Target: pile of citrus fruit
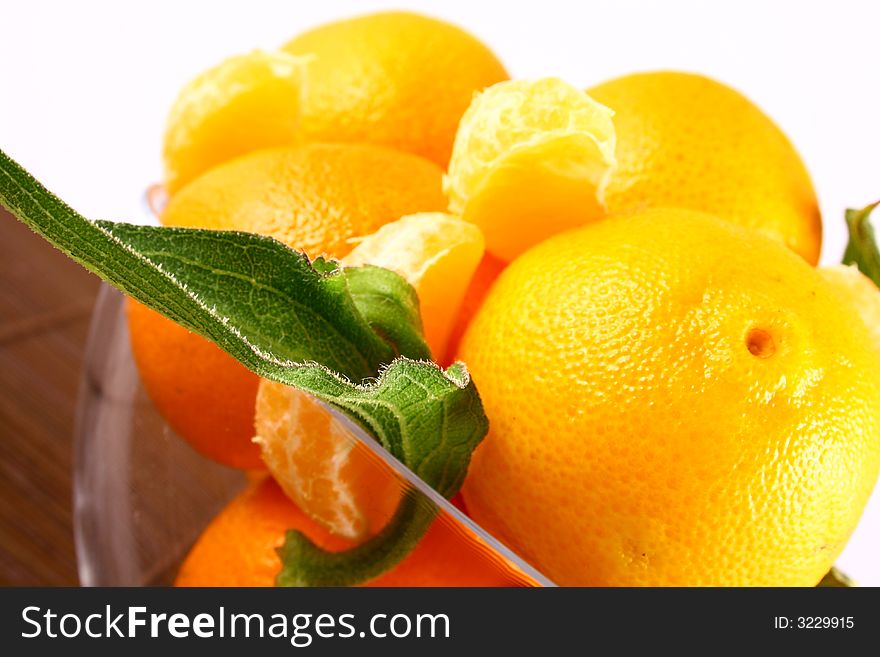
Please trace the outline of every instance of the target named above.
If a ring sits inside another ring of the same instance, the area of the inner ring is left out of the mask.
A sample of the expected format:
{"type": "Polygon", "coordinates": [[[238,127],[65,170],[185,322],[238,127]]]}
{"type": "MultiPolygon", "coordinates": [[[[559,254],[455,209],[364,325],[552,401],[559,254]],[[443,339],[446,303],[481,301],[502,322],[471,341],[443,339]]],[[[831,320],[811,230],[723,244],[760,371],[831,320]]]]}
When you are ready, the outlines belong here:
{"type": "MultiPolygon", "coordinates": [[[[496,56],[474,36],[442,21],[404,12],[387,12],[328,24],[297,36],[278,49],[231,57],[184,87],[170,112],[164,146],[166,204],[159,217],[163,225],[250,231],[270,236],[310,255],[385,267],[402,274],[418,293],[426,338],[437,363],[466,362],[490,420],[489,434],[476,451],[459,502],[475,520],[557,583],[567,585],[816,585],[840,553],[859,518],[880,469],[880,297],[872,282],[850,267],[818,268],[822,223],[811,179],[794,147],[771,119],[741,93],[704,76],[675,72],[638,73],[581,89],[557,78],[512,81],[496,56]]],[[[251,471],[251,485],[208,526],[180,568],[180,585],[271,585],[281,565],[276,551],[288,529],[300,529],[326,549],[341,549],[381,530],[398,501],[393,490],[356,457],[343,429],[306,395],[256,376],[210,343],[132,301],[128,307],[131,342],[144,385],[162,416],[195,450],[226,465],[251,471]]],[[[437,522],[407,560],[369,585],[503,585],[469,556],[441,560],[457,537],[437,522]]]]}

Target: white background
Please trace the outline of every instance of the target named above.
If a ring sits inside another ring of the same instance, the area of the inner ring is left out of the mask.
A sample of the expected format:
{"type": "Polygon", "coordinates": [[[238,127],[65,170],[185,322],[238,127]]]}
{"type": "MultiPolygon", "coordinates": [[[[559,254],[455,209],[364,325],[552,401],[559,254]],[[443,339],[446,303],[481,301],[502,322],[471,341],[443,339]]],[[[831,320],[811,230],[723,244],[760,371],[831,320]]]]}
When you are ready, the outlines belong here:
{"type": "MultiPolygon", "coordinates": [[[[798,148],[814,178],[825,219],[824,263],[839,260],[845,241],[841,216],[845,207],[864,205],[880,198],[880,4],[873,0],[723,2],[624,0],[505,2],[399,0],[395,3],[318,0],[309,1],[169,2],[32,2],[3,0],[0,70],[0,146],[76,208],[91,217],[142,221],[141,197],[146,184],[159,179],[161,137],[166,112],[182,83],[233,53],[278,46],[303,29],[331,19],[383,8],[412,8],[454,21],[482,38],[501,57],[514,77],[556,76],[583,87],[629,71],[669,68],[702,72],[733,85],[755,101],[780,124],[798,148]]],[[[841,561],[863,584],[880,582],[880,502],[876,501],[841,561]]]]}

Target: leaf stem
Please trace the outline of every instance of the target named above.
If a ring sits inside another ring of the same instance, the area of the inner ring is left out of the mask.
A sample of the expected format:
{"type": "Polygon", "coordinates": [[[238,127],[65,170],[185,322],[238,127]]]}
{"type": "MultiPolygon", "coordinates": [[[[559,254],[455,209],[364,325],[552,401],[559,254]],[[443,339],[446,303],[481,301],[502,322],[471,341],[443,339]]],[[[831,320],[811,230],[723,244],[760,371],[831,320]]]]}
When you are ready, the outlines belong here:
{"type": "Polygon", "coordinates": [[[856,587],[855,582],[850,578],[835,567],[833,566],[817,585],[817,587],[856,587]]]}
{"type": "Polygon", "coordinates": [[[340,552],[330,552],[319,547],[301,532],[294,530],[287,531],[284,544],[277,550],[282,562],[282,568],[276,579],[276,586],[295,587],[328,586],[346,587],[361,584],[377,577],[394,567],[410,553],[426,533],[437,514],[436,506],[413,489],[406,491],[394,515],[381,532],[356,547],[340,552]]]}
{"type": "Polygon", "coordinates": [[[870,278],[876,285],[880,286],[880,256],[873,227],[870,222],[870,217],[874,209],[880,206],[880,200],[860,210],[847,209],[845,217],[849,234],[849,240],[842,260],[844,264],[855,264],[861,272],[870,278]]]}

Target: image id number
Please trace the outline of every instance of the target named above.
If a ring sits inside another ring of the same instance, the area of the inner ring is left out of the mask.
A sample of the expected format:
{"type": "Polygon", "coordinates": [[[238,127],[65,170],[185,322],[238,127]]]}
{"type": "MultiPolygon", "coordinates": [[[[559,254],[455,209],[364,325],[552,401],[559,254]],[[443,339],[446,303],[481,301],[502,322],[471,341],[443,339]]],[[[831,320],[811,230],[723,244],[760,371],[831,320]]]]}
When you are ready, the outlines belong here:
{"type": "Polygon", "coordinates": [[[774,619],[774,629],[852,629],[854,626],[854,617],[850,616],[804,616],[796,617],[776,616],[774,619]]]}

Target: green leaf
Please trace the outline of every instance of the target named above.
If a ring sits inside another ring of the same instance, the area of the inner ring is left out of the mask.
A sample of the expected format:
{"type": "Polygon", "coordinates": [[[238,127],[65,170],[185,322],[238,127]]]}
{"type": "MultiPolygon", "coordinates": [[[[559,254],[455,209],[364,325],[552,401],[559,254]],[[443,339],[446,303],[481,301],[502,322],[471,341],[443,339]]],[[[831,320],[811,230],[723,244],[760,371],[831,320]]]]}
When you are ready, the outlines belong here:
{"type": "Polygon", "coordinates": [[[375,332],[397,347],[399,352],[415,359],[431,360],[430,351],[424,339],[418,299],[414,289],[400,276],[386,269],[372,266],[346,268],[350,294],[363,317],[375,332]]]}
{"type": "Polygon", "coordinates": [[[87,220],[48,191],[4,153],[0,152],[0,203],[59,249],[126,293],[182,325],[209,338],[254,371],[268,378],[285,362],[314,360],[356,381],[375,375],[380,366],[393,360],[394,350],[368,326],[349,294],[346,279],[337,263],[316,262],[317,270],[306,257],[269,238],[246,233],[164,228],[87,220]]]}
{"type": "Polygon", "coordinates": [[[824,576],[817,586],[820,587],[857,587],[854,581],[835,567],[832,567],[830,571],[824,576]]]}
{"type": "Polygon", "coordinates": [[[319,260],[313,265],[306,256],[270,238],[239,232],[154,227],[108,222],[96,222],[97,226],[123,246],[139,254],[151,268],[160,270],[175,281],[195,304],[185,303],[179,294],[169,295],[143,297],[140,286],[133,289],[134,294],[171,318],[212,339],[252,369],[268,378],[279,363],[315,361],[355,381],[374,376],[380,366],[391,361],[395,355],[393,347],[373,331],[358,309],[349,291],[347,276],[338,263],[319,260]]]}
{"type": "MultiPolygon", "coordinates": [[[[486,433],[488,424],[476,389],[461,363],[444,370],[425,360],[429,352],[422,336],[417,297],[407,282],[395,273],[375,267],[343,269],[336,262],[309,259],[274,240],[246,233],[179,229],[88,221],[52,194],[0,150],[0,202],[35,231],[90,270],[149,307],[212,340],[259,376],[299,388],[338,408],[366,429],[394,456],[447,498],[460,488],[473,450],[486,433]]],[[[351,585],[379,575],[405,557],[427,529],[436,512],[434,505],[406,498],[384,531],[354,550],[336,554],[318,548],[299,532],[289,532],[283,549],[284,563],[279,583],[351,585]]]]}
{"type": "MultiPolygon", "coordinates": [[[[448,498],[453,496],[461,486],[472,453],[488,429],[488,423],[473,385],[463,364],[457,363],[444,372],[436,367],[429,376],[427,370],[415,377],[415,368],[425,364],[399,360],[381,374],[378,385],[368,389],[341,391],[334,402],[360,421],[379,438],[383,446],[441,494],[448,498]],[[361,413],[365,405],[373,405],[368,416],[361,413]],[[386,415],[402,414],[397,424],[386,415]]],[[[386,571],[388,562],[396,563],[413,549],[429,527],[438,510],[429,500],[407,492],[392,520],[378,535],[345,553],[332,553],[319,548],[299,531],[289,531],[279,552],[283,567],[276,580],[279,586],[344,586],[372,579],[386,571]]]]}
{"type": "Polygon", "coordinates": [[[873,211],[880,203],[879,201],[860,210],[847,209],[845,217],[849,234],[849,240],[842,260],[844,264],[855,264],[860,271],[871,279],[876,285],[880,286],[880,258],[873,228],[870,222],[870,217],[873,211]]]}
{"type": "MultiPolygon", "coordinates": [[[[405,464],[444,497],[451,498],[461,486],[473,451],[488,431],[488,423],[475,388],[463,364],[457,363],[444,372],[434,364],[398,359],[382,372],[376,384],[366,387],[355,387],[343,382],[333,385],[333,381],[300,381],[295,385],[340,408],[370,431],[393,456],[405,464]]],[[[282,560],[282,569],[276,580],[278,586],[348,586],[375,578],[403,559],[418,543],[435,517],[437,509],[429,500],[407,493],[397,511],[386,527],[374,537],[349,551],[336,554],[315,546],[301,531],[289,531],[279,552],[282,560]]]]}
{"type": "Polygon", "coordinates": [[[304,390],[342,410],[376,437],[382,446],[444,497],[452,497],[460,488],[472,452],[488,430],[488,423],[476,390],[463,364],[457,363],[444,371],[432,363],[412,361],[401,357],[381,372],[375,383],[363,386],[350,384],[321,367],[301,367],[292,369],[284,378],[284,382],[304,390]]]}

